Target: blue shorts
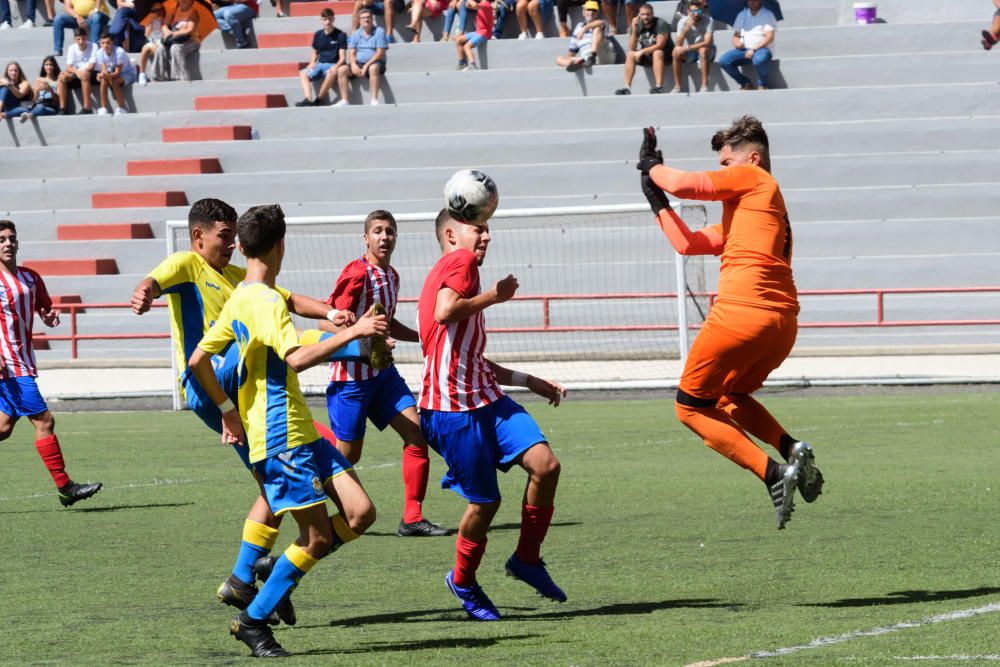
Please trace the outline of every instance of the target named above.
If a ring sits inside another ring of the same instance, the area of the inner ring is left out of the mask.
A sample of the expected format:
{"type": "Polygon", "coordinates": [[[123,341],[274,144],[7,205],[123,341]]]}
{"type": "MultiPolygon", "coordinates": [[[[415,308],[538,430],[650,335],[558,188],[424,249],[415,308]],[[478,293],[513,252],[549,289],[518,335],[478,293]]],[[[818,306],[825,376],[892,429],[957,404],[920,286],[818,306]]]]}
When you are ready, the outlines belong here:
{"type": "MultiPolygon", "coordinates": [[[[188,406],[208,427],[217,433],[222,434],[221,412],[205,391],[189,368],[180,377],[180,382],[188,406]]],[[[212,365],[220,385],[234,404],[238,406],[238,390],[241,383],[238,346],[234,344],[220,355],[211,356],[212,365]]],[[[244,445],[232,447],[246,467],[250,469],[249,448],[244,445]]]]}
{"type": "Polygon", "coordinates": [[[306,68],[302,71],[306,72],[308,78],[313,81],[324,79],[328,71],[338,67],[340,63],[330,63],[318,62],[313,68],[306,68]]]}
{"type": "MultiPolygon", "coordinates": [[[[372,10],[373,14],[378,15],[384,15],[385,3],[383,0],[375,0],[368,9],[372,10]]],[[[389,0],[393,3],[393,7],[397,12],[401,12],[405,10],[405,4],[400,0],[389,0]]]]}
{"type": "Polygon", "coordinates": [[[312,443],[302,445],[254,463],[253,469],[262,485],[268,504],[275,515],[324,503],[327,497],[324,486],[327,481],[353,468],[347,460],[331,443],[322,438],[312,443]]]}
{"type": "Polygon", "coordinates": [[[12,417],[33,416],[41,414],[48,410],[47,406],[38,389],[36,377],[22,376],[0,380],[0,411],[12,417]]]}
{"type": "Polygon", "coordinates": [[[462,412],[449,412],[426,410],[420,412],[421,427],[428,444],[443,457],[449,468],[441,482],[442,488],[451,489],[471,502],[486,503],[500,501],[500,495],[496,470],[506,472],[525,451],[546,439],[530,414],[507,395],[498,400],[479,409],[462,412]]]}
{"type": "Polygon", "coordinates": [[[480,34],[476,32],[470,32],[465,35],[467,42],[471,47],[475,47],[488,41],[488,39],[480,34]]]}
{"type": "MultiPolygon", "coordinates": [[[[539,9],[543,20],[543,24],[548,22],[551,18],[556,4],[555,0],[539,0],[539,9]]],[[[639,0],[632,0],[637,1],[639,0]]]]}
{"type": "Polygon", "coordinates": [[[394,366],[390,366],[371,379],[358,381],[331,382],[327,389],[327,405],[331,428],[340,440],[351,441],[364,439],[367,419],[371,419],[372,423],[382,432],[396,416],[408,408],[417,405],[412,393],[394,366]]]}

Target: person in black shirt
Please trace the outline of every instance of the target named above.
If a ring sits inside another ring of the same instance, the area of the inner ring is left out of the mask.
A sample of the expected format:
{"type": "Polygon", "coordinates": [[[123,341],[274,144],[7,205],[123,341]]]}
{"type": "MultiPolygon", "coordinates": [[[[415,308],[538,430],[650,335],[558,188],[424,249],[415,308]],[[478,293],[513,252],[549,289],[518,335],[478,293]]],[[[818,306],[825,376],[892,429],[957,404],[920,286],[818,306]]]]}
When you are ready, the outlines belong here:
{"type": "Polygon", "coordinates": [[[334,26],[335,12],[329,8],[325,8],[319,13],[323,28],[314,34],[312,45],[313,52],[309,65],[299,72],[304,98],[295,104],[299,107],[318,106],[337,81],[339,68],[346,63],[347,34],[334,26]],[[322,79],[322,83],[317,96],[313,98],[313,82],[322,79]]]}

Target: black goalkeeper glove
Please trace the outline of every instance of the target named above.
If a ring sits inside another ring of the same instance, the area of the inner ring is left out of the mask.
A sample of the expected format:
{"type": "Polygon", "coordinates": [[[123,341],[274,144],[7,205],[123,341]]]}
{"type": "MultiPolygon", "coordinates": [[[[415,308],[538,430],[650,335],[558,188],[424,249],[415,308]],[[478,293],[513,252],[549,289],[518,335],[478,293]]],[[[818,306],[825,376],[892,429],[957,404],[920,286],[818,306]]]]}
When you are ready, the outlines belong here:
{"type": "Polygon", "coordinates": [[[651,207],[653,213],[658,216],[660,212],[665,209],[669,210],[671,207],[668,199],[665,194],[652,180],[647,172],[643,172],[640,177],[641,187],[642,191],[651,207]]]}
{"type": "Polygon", "coordinates": [[[643,129],[643,141],[639,153],[639,159],[636,168],[644,173],[648,173],[656,164],[663,164],[663,159],[662,152],[657,149],[657,139],[655,131],[651,126],[643,129]]]}

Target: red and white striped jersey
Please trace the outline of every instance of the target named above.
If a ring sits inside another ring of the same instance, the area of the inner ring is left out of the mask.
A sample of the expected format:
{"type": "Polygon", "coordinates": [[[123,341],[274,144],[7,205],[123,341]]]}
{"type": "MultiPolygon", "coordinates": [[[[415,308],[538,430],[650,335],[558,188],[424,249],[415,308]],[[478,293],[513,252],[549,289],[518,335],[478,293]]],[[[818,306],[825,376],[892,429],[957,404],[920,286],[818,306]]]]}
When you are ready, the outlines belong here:
{"type": "Polygon", "coordinates": [[[2,362],[0,369],[0,379],[26,376],[37,377],[37,369],[32,340],[34,314],[38,309],[51,308],[52,303],[41,276],[32,269],[18,267],[14,275],[0,269],[0,343],[0,358],[2,362]]]}
{"type": "Polygon", "coordinates": [[[418,303],[418,328],[424,359],[424,364],[419,403],[420,408],[449,412],[466,411],[482,407],[504,396],[484,356],[487,340],[484,315],[482,311],[467,319],[446,325],[436,322],[434,315],[438,292],[445,287],[453,289],[462,298],[470,298],[480,293],[480,279],[475,254],[462,248],[444,256],[435,264],[424,283],[418,303]]]}
{"type": "MultiPolygon", "coordinates": [[[[400,281],[399,276],[394,268],[383,269],[372,265],[363,256],[348,264],[343,270],[327,303],[337,310],[349,310],[359,318],[363,315],[376,303],[380,303],[385,307],[389,322],[394,318],[400,281]]],[[[354,381],[370,379],[378,374],[377,370],[362,362],[332,362],[330,366],[329,381],[354,381]]]]}

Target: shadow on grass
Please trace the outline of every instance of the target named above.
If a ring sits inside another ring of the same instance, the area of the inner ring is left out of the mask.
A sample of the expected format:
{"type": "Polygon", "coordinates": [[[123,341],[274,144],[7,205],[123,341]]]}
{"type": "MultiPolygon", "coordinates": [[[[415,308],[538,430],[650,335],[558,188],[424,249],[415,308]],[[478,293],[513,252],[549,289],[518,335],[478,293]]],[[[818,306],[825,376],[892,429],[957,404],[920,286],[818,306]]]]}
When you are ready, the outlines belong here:
{"type": "Polygon", "coordinates": [[[490,638],[472,638],[468,637],[440,639],[432,639],[408,642],[371,643],[344,649],[317,649],[309,651],[295,652],[295,656],[365,654],[379,652],[404,652],[425,650],[459,648],[486,648],[494,646],[506,641],[515,641],[536,638],[540,635],[518,635],[490,638]]]}
{"type": "MultiPolygon", "coordinates": [[[[498,524],[490,526],[490,531],[520,530],[521,526],[520,523],[507,523],[505,524],[498,524]]],[[[366,531],[364,534],[365,537],[397,537],[397,532],[366,531]]],[[[564,527],[577,526],[582,524],[582,522],[553,522],[550,527],[564,527]]],[[[451,528],[452,532],[450,537],[454,538],[455,532],[455,528],[451,528]]]]}
{"type": "Polygon", "coordinates": [[[69,508],[59,507],[44,509],[28,510],[0,511],[0,514],[18,514],[39,513],[62,512],[88,513],[109,512],[124,510],[179,507],[195,505],[192,501],[182,503],[154,503],[138,505],[117,505],[101,507],[83,507],[69,508]]]}
{"type": "Polygon", "coordinates": [[[799,606],[826,607],[838,608],[843,607],[860,607],[931,602],[978,597],[1000,593],[1000,587],[980,587],[973,589],[933,591],[915,590],[890,592],[881,597],[855,598],[847,598],[825,603],[815,603],[805,604],[799,606]]]}

